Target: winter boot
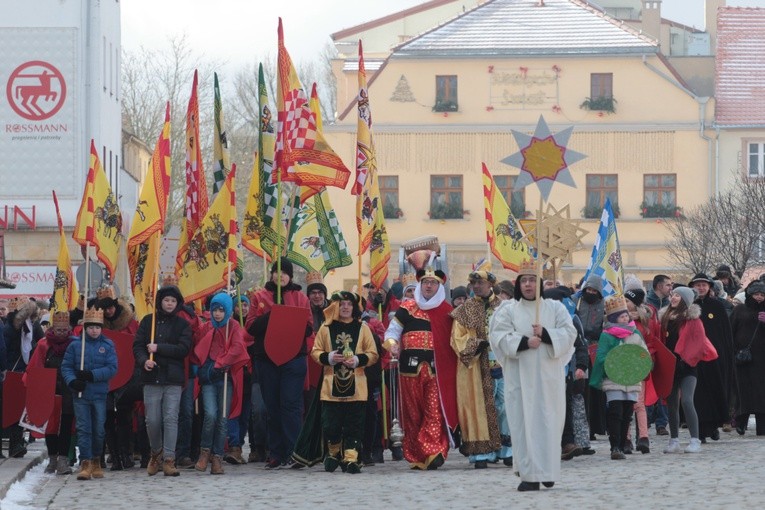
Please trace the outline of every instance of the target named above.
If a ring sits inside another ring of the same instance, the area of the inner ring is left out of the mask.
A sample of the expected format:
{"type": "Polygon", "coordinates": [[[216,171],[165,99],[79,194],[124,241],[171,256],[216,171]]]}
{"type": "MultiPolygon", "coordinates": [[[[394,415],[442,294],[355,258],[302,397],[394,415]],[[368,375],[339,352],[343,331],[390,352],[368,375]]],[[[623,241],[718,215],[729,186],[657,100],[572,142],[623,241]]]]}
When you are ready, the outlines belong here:
{"type": "Polygon", "coordinates": [[[642,453],[642,454],[646,454],[650,453],[650,446],[649,439],[646,437],[641,437],[643,438],[639,438],[637,442],[636,449],[642,453]]]}
{"type": "Polygon", "coordinates": [[[666,455],[667,454],[681,453],[681,449],[680,444],[678,438],[670,438],[668,445],[663,451],[666,455]]]}
{"type": "Polygon", "coordinates": [[[248,456],[248,462],[266,462],[267,458],[264,445],[259,445],[257,446],[253,446],[248,456]]]}
{"type": "Polygon", "coordinates": [[[49,461],[45,468],[44,473],[47,474],[54,474],[56,470],[58,456],[54,455],[54,456],[49,457],[49,461]]]}
{"type": "Polygon", "coordinates": [[[92,470],[91,461],[86,459],[81,462],[80,471],[77,476],[77,480],[90,480],[92,477],[92,470]]]}
{"type": "Polygon", "coordinates": [[[247,462],[242,455],[242,451],[241,447],[238,446],[230,448],[228,453],[223,457],[223,460],[231,464],[237,465],[238,464],[246,464],[247,462]]]}
{"type": "Polygon", "coordinates": [[[118,454],[113,454],[112,456],[111,454],[112,460],[112,465],[110,469],[112,471],[120,471],[124,470],[123,461],[122,456],[118,454]]]}
{"type": "Polygon", "coordinates": [[[699,453],[701,450],[701,443],[700,439],[696,438],[691,438],[689,444],[684,450],[685,453],[699,453]]]}
{"type": "Polygon", "coordinates": [[[150,477],[156,475],[160,468],[160,458],[162,454],[162,450],[157,451],[152,451],[150,457],[149,461],[147,465],[147,472],[150,477]]]}
{"type": "Polygon", "coordinates": [[[211,458],[211,469],[210,474],[215,475],[224,475],[224,469],[222,463],[222,457],[219,455],[213,455],[211,458]]]}
{"type": "Polygon", "coordinates": [[[162,468],[164,476],[179,476],[179,472],[175,465],[175,458],[166,458],[163,463],[162,468]]]}
{"type": "Polygon", "coordinates": [[[67,457],[63,455],[59,455],[57,458],[56,467],[56,475],[67,475],[73,473],[67,457]]]}
{"type": "Polygon", "coordinates": [[[91,467],[92,465],[91,475],[93,479],[99,479],[104,478],[104,472],[102,468],[101,459],[100,457],[96,457],[91,460],[91,467]]]}
{"type": "Polygon", "coordinates": [[[207,468],[210,461],[210,448],[201,448],[199,458],[194,468],[198,471],[205,472],[207,468]]]}

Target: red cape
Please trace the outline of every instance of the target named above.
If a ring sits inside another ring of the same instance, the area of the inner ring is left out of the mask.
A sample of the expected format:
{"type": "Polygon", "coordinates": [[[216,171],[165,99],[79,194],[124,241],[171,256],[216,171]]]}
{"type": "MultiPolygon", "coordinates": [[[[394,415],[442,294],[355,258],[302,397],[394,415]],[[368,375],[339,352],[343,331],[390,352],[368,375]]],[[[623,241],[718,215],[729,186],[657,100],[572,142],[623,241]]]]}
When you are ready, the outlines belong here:
{"type": "Polygon", "coordinates": [[[454,308],[444,300],[437,308],[426,311],[430,321],[433,338],[435,364],[441,402],[447,425],[451,431],[455,430],[458,424],[458,413],[456,389],[457,355],[451,347],[451,334],[453,318],[449,315],[454,308]]]}

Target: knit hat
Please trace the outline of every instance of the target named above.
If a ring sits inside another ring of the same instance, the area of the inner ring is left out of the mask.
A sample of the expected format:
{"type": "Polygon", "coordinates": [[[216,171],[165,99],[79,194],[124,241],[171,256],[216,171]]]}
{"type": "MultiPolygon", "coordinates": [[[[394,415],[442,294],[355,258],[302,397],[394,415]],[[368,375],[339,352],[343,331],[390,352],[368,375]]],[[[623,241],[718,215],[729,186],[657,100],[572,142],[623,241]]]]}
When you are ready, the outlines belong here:
{"type": "Polygon", "coordinates": [[[403,296],[403,286],[402,282],[398,281],[395,281],[391,286],[390,290],[390,294],[392,294],[396,299],[401,300],[403,296]]]}
{"type": "Polygon", "coordinates": [[[625,298],[630,301],[637,307],[643,304],[645,297],[645,292],[642,288],[640,289],[636,289],[626,290],[624,293],[625,298]]]}
{"type": "Polygon", "coordinates": [[[497,285],[501,292],[509,296],[514,296],[514,286],[512,281],[508,280],[501,280],[497,285]]]}
{"type": "MultiPolygon", "coordinates": [[[[292,281],[294,273],[292,262],[285,257],[281,257],[281,269],[282,273],[287,274],[292,281]]],[[[277,265],[279,261],[275,261],[272,265],[270,273],[273,275],[278,269],[278,265],[277,265]]]]}
{"type": "Polygon", "coordinates": [[[729,278],[733,275],[732,274],[731,268],[727,265],[722,264],[724,265],[719,265],[716,270],[716,277],[719,278],[725,278],[725,277],[729,278]]]}
{"type": "Polygon", "coordinates": [[[696,294],[694,290],[688,287],[681,286],[676,288],[671,292],[680,295],[682,299],[685,303],[687,307],[690,307],[693,303],[696,297],[696,294]]]}
{"type": "Polygon", "coordinates": [[[453,305],[455,300],[456,299],[461,297],[468,298],[467,289],[465,286],[458,286],[451,290],[451,300],[453,305]]]}
{"type": "Polygon", "coordinates": [[[746,296],[751,296],[756,293],[761,293],[765,294],[765,283],[758,280],[756,280],[747,286],[746,291],[746,296]]]}
{"type": "Polygon", "coordinates": [[[637,289],[644,290],[642,282],[634,275],[630,275],[625,277],[624,284],[624,289],[625,291],[629,290],[633,290],[637,289]]]}

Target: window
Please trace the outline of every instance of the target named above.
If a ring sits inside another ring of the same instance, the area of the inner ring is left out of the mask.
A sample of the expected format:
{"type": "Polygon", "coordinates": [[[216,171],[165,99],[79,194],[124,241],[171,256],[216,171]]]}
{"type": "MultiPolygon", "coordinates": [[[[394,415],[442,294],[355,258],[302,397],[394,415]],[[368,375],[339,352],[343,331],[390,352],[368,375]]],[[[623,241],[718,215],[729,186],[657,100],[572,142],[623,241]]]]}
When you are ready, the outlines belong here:
{"type": "Polygon", "coordinates": [[[462,196],[462,175],[433,175],[431,178],[431,192],[430,215],[431,219],[459,219],[463,218],[462,196]]]}
{"type": "Polygon", "coordinates": [[[748,175],[750,178],[765,177],[765,142],[747,142],[748,151],[748,175]]]}
{"type": "Polygon", "coordinates": [[[383,210],[384,218],[389,219],[393,219],[402,217],[403,213],[399,207],[399,199],[398,176],[378,176],[379,180],[379,187],[383,210]]]}
{"type": "Polygon", "coordinates": [[[525,193],[523,188],[517,191],[513,189],[517,178],[517,176],[494,176],[494,181],[497,187],[508,204],[514,217],[517,219],[522,219],[526,216],[525,193]]]}
{"type": "Polygon", "coordinates": [[[607,198],[610,199],[615,216],[619,216],[618,207],[618,174],[586,174],[586,203],[582,214],[586,218],[600,218],[607,198]]]}
{"type": "Polygon", "coordinates": [[[677,181],[676,174],[646,174],[644,177],[644,197],[641,206],[641,215],[645,218],[682,217],[681,209],[676,205],[676,185],[677,181]]]}
{"type": "Polygon", "coordinates": [[[594,100],[600,98],[613,98],[613,73],[591,73],[591,85],[590,98],[594,100]]]}
{"type": "Polygon", "coordinates": [[[436,76],[436,101],[432,111],[443,112],[458,111],[457,79],[457,75],[450,75],[448,76],[436,76]]]}

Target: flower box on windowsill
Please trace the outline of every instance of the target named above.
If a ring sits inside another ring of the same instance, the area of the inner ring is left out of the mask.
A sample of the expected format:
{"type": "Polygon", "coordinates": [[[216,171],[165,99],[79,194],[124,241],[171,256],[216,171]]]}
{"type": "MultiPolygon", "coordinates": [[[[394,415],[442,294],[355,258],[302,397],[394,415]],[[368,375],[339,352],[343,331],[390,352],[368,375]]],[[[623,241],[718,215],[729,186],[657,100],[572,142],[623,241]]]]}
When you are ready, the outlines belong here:
{"type": "Polygon", "coordinates": [[[385,205],[383,208],[383,214],[385,219],[403,219],[404,215],[403,210],[398,207],[390,205],[385,205]]]}
{"type": "Polygon", "coordinates": [[[435,105],[433,106],[432,111],[435,112],[458,112],[458,103],[453,101],[437,101],[435,105]]]}
{"type": "Polygon", "coordinates": [[[680,206],[657,204],[648,204],[644,202],[640,206],[640,215],[644,218],[671,218],[684,219],[685,217],[680,206]]]}
{"type": "MultiPolygon", "coordinates": [[[[581,212],[583,218],[590,219],[600,219],[602,215],[603,210],[603,206],[597,205],[599,206],[586,206],[582,208],[581,212]]],[[[619,218],[620,214],[619,207],[617,203],[612,203],[612,209],[614,213],[615,218],[619,218]]]]}
{"type": "Polygon", "coordinates": [[[581,110],[582,109],[593,111],[604,111],[608,113],[615,113],[615,105],[618,101],[612,97],[603,97],[591,98],[587,97],[580,105],[581,110]]]}
{"type": "Polygon", "coordinates": [[[432,205],[428,215],[431,219],[436,220],[459,219],[463,219],[470,212],[467,210],[463,210],[460,205],[444,204],[439,204],[435,205],[432,205]]]}

